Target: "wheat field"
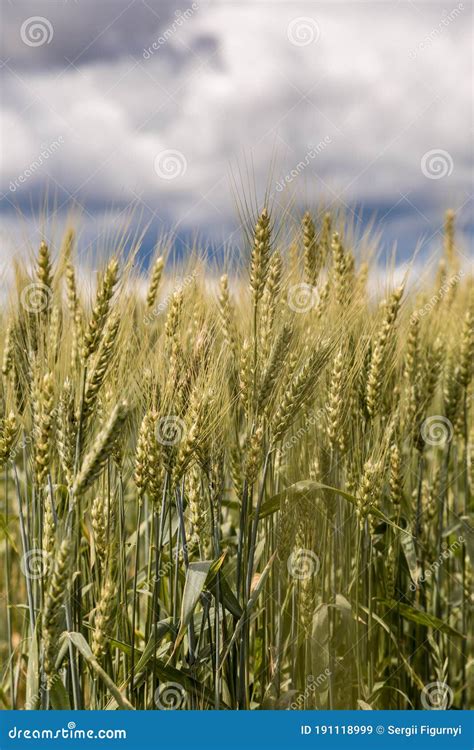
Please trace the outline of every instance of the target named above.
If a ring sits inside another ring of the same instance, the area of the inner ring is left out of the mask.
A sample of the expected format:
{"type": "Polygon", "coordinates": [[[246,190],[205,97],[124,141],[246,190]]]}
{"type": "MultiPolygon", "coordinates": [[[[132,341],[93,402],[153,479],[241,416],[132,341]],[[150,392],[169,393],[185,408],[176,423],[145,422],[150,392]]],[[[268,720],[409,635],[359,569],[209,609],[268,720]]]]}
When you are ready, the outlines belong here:
{"type": "Polygon", "coordinates": [[[74,228],[68,230],[57,253],[44,241],[29,262],[16,261],[12,281],[0,309],[0,515],[0,703],[4,709],[344,709],[467,708],[473,705],[472,610],[472,371],[474,348],[472,280],[462,266],[456,238],[454,212],[447,213],[442,247],[429,280],[414,284],[409,270],[399,285],[388,265],[374,292],[375,256],[357,246],[340,217],[316,210],[296,218],[286,234],[271,211],[261,209],[248,233],[248,261],[215,269],[198,250],[178,264],[165,243],[159,243],[149,268],[139,268],[137,247],[127,257],[120,249],[105,256],[94,283],[86,284],[77,260],[74,228]]]}

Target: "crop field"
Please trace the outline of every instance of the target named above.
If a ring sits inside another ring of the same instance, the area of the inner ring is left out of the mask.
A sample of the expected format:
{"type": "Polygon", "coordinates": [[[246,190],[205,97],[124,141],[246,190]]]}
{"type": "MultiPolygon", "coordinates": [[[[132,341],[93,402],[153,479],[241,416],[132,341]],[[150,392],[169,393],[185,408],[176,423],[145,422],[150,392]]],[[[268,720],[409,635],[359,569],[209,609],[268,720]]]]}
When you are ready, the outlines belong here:
{"type": "Polygon", "coordinates": [[[243,263],[213,264],[199,250],[177,263],[166,243],[159,244],[148,268],[140,268],[138,246],[129,254],[112,247],[91,281],[77,262],[75,228],[68,229],[57,252],[44,241],[27,262],[17,260],[0,307],[0,707],[40,709],[251,710],[473,708],[472,490],[474,486],[472,396],[474,341],[472,283],[457,245],[454,213],[448,211],[439,256],[431,262],[433,273],[418,279],[409,263],[404,277],[381,265],[367,243],[357,244],[341,217],[316,210],[283,220],[262,206],[251,219],[243,263]]]}

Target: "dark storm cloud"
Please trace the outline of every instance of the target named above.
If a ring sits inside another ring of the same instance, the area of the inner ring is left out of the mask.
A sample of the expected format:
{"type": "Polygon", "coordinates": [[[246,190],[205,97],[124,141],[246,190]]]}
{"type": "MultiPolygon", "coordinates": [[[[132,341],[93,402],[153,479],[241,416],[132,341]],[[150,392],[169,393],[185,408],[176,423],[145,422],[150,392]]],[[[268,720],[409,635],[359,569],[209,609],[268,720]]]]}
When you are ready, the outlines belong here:
{"type": "Polygon", "coordinates": [[[15,0],[11,3],[4,2],[2,16],[3,29],[2,58],[7,58],[11,66],[34,73],[47,68],[63,68],[70,63],[79,66],[95,61],[113,61],[128,54],[139,55],[158,34],[172,22],[178,6],[169,0],[65,0],[15,0]],[[51,25],[52,37],[49,42],[33,49],[23,42],[21,31],[22,25],[36,17],[46,19],[51,25]]]}
{"type": "Polygon", "coordinates": [[[340,206],[348,213],[382,218],[387,245],[396,240],[410,253],[420,236],[439,244],[444,210],[450,205],[461,211],[458,227],[471,231],[463,217],[468,214],[473,166],[468,127],[473,123],[466,87],[472,78],[468,10],[461,2],[447,11],[441,3],[359,2],[265,2],[186,0],[182,3],[153,0],[14,0],[3,3],[3,45],[1,135],[4,149],[0,187],[1,211],[9,220],[15,207],[37,211],[47,190],[56,197],[63,213],[72,205],[82,205],[84,221],[93,226],[111,206],[116,213],[135,202],[146,219],[159,229],[179,224],[179,231],[199,231],[209,237],[222,236],[237,218],[229,166],[244,172],[243,190],[254,184],[260,199],[268,185],[271,163],[275,165],[270,189],[277,211],[294,200],[301,208],[322,203],[340,206]],[[22,24],[38,16],[43,19],[41,45],[30,28],[31,38],[22,39],[22,24]],[[246,174],[245,159],[252,166],[246,174]]]}

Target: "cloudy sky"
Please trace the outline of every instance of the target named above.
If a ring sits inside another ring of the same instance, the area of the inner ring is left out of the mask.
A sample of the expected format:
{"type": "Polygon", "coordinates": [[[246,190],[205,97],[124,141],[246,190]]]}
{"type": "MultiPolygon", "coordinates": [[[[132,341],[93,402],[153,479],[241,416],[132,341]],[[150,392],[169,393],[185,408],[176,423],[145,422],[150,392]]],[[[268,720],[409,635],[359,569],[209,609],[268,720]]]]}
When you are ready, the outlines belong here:
{"type": "Polygon", "coordinates": [[[456,208],[466,250],[472,231],[472,114],[469,94],[472,84],[472,7],[469,3],[384,1],[318,2],[243,0],[200,0],[175,3],[168,0],[5,0],[2,5],[1,130],[3,156],[0,186],[3,256],[14,241],[18,253],[25,238],[36,240],[44,229],[40,214],[47,194],[58,227],[73,208],[80,212],[85,239],[92,242],[133,208],[150,227],[147,237],[172,230],[182,239],[196,231],[216,242],[234,237],[238,222],[232,177],[241,174],[245,193],[254,183],[259,202],[268,188],[276,211],[294,201],[300,209],[319,203],[341,207],[364,221],[375,215],[384,225],[386,247],[397,241],[403,259],[422,238],[425,252],[439,244],[443,213],[447,207],[456,208]]]}

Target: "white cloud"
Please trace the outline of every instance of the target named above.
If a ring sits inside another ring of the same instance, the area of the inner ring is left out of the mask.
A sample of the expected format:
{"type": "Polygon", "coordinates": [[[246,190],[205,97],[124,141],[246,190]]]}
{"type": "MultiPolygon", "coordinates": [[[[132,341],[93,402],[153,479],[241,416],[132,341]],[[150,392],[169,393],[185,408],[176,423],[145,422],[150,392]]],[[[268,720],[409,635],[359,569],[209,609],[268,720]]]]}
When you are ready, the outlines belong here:
{"type": "MultiPolygon", "coordinates": [[[[304,198],[370,206],[388,214],[393,227],[400,212],[410,214],[416,232],[431,235],[442,221],[442,211],[449,205],[462,206],[468,197],[472,166],[469,142],[472,119],[466,88],[471,76],[468,7],[444,26],[443,5],[390,2],[356,3],[203,3],[151,57],[145,60],[140,52],[155,40],[171,17],[171,3],[162,22],[144,24],[141,3],[134,4],[138,30],[127,47],[121,17],[101,34],[101,25],[91,27],[87,5],[63,8],[62,23],[56,22],[54,39],[63,53],[68,33],[74,36],[76,54],[79,43],[89,46],[75,69],[43,64],[37,71],[26,65],[39,50],[31,47],[7,65],[2,133],[9,142],[0,186],[4,192],[46,144],[62,135],[65,143],[44,165],[42,182],[36,176],[24,186],[25,195],[49,186],[76,196],[91,212],[113,203],[122,205],[138,196],[164,220],[212,230],[229,225],[236,211],[229,180],[229,165],[250,161],[260,195],[266,186],[272,157],[276,158],[275,182],[305,157],[309,149],[327,136],[331,143],[316,156],[288,189],[274,197],[286,202],[294,191],[304,198]],[[426,151],[439,148],[450,153],[454,166],[451,176],[429,181],[422,173],[419,162],[426,151]],[[182,152],[188,165],[185,173],[172,180],[159,179],[153,167],[156,155],[167,148],[182,152]],[[288,25],[298,17],[314,19],[318,30],[317,39],[303,47],[288,41],[288,25]],[[72,12],[78,28],[69,30],[64,20],[72,12]],[[87,22],[88,35],[80,27],[87,22]]],[[[113,20],[101,11],[98,21],[104,28],[113,20]]]]}

